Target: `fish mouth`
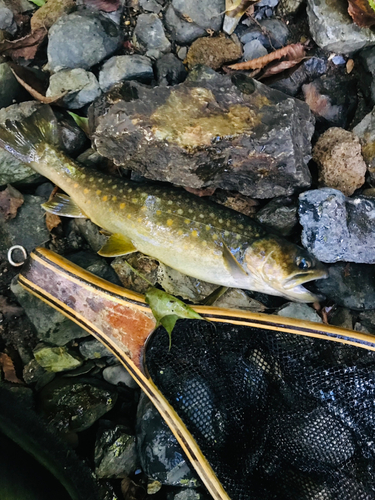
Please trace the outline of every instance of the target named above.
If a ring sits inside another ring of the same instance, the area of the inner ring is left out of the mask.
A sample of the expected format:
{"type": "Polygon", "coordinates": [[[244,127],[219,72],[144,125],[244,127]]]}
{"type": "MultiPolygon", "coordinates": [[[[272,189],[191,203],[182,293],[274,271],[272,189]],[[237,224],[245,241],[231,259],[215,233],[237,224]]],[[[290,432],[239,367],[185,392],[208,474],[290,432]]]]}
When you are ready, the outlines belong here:
{"type": "Polygon", "coordinates": [[[309,272],[304,272],[296,274],[284,282],[283,287],[286,290],[291,290],[297,287],[301,287],[301,285],[317,279],[323,279],[328,277],[328,270],[324,268],[320,269],[315,269],[309,272]]]}
{"type": "Polygon", "coordinates": [[[324,268],[318,270],[316,269],[309,272],[305,272],[299,273],[286,280],[283,287],[285,291],[285,295],[292,299],[296,301],[303,302],[313,302],[320,301],[322,297],[312,292],[303,286],[302,285],[309,282],[319,279],[323,279],[328,277],[328,271],[324,268]]]}

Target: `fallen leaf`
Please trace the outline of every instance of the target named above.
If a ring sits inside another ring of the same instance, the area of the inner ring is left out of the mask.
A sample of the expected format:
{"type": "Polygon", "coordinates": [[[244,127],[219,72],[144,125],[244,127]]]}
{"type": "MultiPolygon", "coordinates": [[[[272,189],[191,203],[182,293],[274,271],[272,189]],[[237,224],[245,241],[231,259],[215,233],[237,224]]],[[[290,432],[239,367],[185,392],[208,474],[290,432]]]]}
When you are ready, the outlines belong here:
{"type": "Polygon", "coordinates": [[[346,70],[349,75],[352,71],[353,71],[354,67],[355,64],[353,59],[348,59],[347,63],[346,64],[346,70]]]}
{"type": "Polygon", "coordinates": [[[4,375],[5,380],[9,382],[16,383],[24,383],[17,377],[14,366],[12,359],[5,353],[0,353],[0,367],[2,368],[4,375]]]}
{"type": "Polygon", "coordinates": [[[18,208],[24,203],[24,199],[22,194],[17,190],[10,185],[8,185],[6,189],[0,192],[0,216],[5,220],[12,219],[16,217],[18,208]]]}
{"type": "Polygon", "coordinates": [[[31,31],[35,31],[40,28],[49,29],[62,15],[67,14],[71,12],[76,9],[76,4],[74,0],[50,0],[44,5],[35,11],[30,20],[31,31]]]}
{"type": "Polygon", "coordinates": [[[269,65],[259,79],[260,80],[275,75],[293,67],[301,62],[305,59],[305,57],[301,57],[303,58],[292,60],[287,60],[276,62],[273,64],[269,65]]]}
{"type": "Polygon", "coordinates": [[[46,97],[45,95],[48,84],[48,80],[39,77],[40,73],[38,74],[34,71],[30,69],[25,67],[19,66],[13,63],[8,63],[14,75],[17,80],[31,95],[35,99],[45,104],[59,104],[59,101],[65,96],[67,92],[65,92],[57,96],[46,97]]]}
{"type": "Polygon", "coordinates": [[[374,0],[349,0],[348,11],[349,14],[357,25],[361,27],[372,27],[375,23],[375,4],[374,0]]]}
{"type": "Polygon", "coordinates": [[[88,118],[84,117],[82,117],[72,112],[68,111],[68,112],[75,122],[84,132],[87,136],[88,138],[89,136],[89,122],[88,118]]]}
{"type": "Polygon", "coordinates": [[[105,12],[115,12],[113,11],[119,10],[118,9],[120,5],[120,0],[84,0],[84,4],[88,7],[92,7],[96,8],[105,12]]]}
{"type": "Polygon", "coordinates": [[[183,188],[190,193],[194,194],[200,197],[209,196],[213,195],[216,189],[216,187],[212,187],[208,188],[198,189],[187,187],[183,188]]]}
{"type": "MultiPolygon", "coordinates": [[[[50,233],[53,229],[61,224],[61,219],[58,215],[50,213],[51,212],[46,212],[46,227],[50,233]]],[[[48,201],[51,201],[57,192],[58,191],[58,187],[56,186],[52,191],[49,197],[48,201]]]]}
{"type": "Polygon", "coordinates": [[[12,41],[7,40],[3,40],[0,44],[0,54],[9,56],[13,59],[23,58],[27,60],[34,59],[35,56],[38,49],[44,40],[47,34],[47,30],[45,28],[41,28],[37,30],[32,32],[28,35],[22,38],[12,41]]]}
{"type": "Polygon", "coordinates": [[[29,0],[33,3],[39,7],[41,7],[46,4],[45,0],[29,0]]]}
{"type": "Polygon", "coordinates": [[[8,319],[22,315],[24,311],[22,307],[15,305],[13,305],[9,303],[7,298],[3,296],[0,296],[0,310],[3,315],[8,319]]]}
{"type": "Polygon", "coordinates": [[[223,27],[223,31],[229,35],[233,33],[239,22],[241,18],[249,8],[258,2],[260,0],[226,0],[225,9],[225,15],[223,27]]]}
{"type": "Polygon", "coordinates": [[[300,43],[295,43],[279,49],[264,56],[258,58],[228,66],[229,69],[236,70],[250,70],[261,69],[273,62],[277,60],[290,61],[295,60],[299,62],[306,56],[306,48],[304,44],[300,43]]]}
{"type": "Polygon", "coordinates": [[[150,305],[151,310],[158,324],[161,324],[167,331],[169,335],[169,349],[171,346],[171,334],[174,328],[176,322],[179,318],[196,319],[204,319],[191,308],[183,302],[175,297],[159,289],[152,287],[145,293],[145,302],[150,305]]]}

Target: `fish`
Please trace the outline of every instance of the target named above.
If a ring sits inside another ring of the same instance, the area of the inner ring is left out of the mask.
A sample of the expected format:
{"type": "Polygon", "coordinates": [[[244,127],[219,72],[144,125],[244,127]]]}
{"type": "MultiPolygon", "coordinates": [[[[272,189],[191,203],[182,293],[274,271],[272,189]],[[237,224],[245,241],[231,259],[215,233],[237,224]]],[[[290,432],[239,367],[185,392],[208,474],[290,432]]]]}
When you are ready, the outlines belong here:
{"type": "Polygon", "coordinates": [[[54,198],[41,206],[48,212],[63,216],[89,219],[111,235],[98,253],[105,257],[115,257],[139,251],[186,275],[221,286],[245,289],[282,297],[299,302],[314,302],[320,298],[302,285],[310,281],[327,277],[327,268],[304,249],[275,234],[270,233],[268,229],[245,215],[210,201],[204,200],[180,188],[150,184],[142,184],[103,173],[81,165],[66,156],[59,147],[57,120],[51,108],[44,104],[31,115],[21,121],[7,120],[0,127],[0,146],[57,185],[65,194],[57,193],[54,198]]]}

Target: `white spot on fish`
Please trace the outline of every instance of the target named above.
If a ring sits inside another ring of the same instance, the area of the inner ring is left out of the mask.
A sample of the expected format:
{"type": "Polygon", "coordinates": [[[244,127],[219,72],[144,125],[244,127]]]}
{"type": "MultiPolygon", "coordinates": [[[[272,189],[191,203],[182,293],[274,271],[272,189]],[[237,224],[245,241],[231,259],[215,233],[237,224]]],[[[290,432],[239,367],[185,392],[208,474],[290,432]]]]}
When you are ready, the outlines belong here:
{"type": "Polygon", "coordinates": [[[180,216],[181,215],[183,214],[183,210],[182,209],[178,209],[177,212],[180,216]]]}
{"type": "Polygon", "coordinates": [[[172,200],[168,200],[167,204],[170,205],[174,204],[173,203],[172,200]]]}

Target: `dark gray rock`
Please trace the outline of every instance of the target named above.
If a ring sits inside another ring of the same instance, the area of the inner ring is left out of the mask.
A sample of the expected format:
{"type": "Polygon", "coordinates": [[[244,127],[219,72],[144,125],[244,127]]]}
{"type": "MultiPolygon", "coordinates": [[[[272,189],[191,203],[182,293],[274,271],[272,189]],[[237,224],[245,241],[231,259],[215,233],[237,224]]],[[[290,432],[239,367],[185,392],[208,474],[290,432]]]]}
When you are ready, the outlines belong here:
{"type": "Polygon", "coordinates": [[[64,106],[69,109],[78,109],[91,102],[98,97],[101,93],[98,82],[94,74],[78,67],[74,69],[62,70],[52,75],[50,79],[49,86],[46,92],[46,97],[59,95],[65,91],[69,91],[68,92],[63,99],[64,106]]]}
{"type": "Polygon", "coordinates": [[[256,220],[276,231],[284,236],[289,236],[294,232],[298,223],[298,209],[297,202],[291,198],[277,198],[272,200],[260,210],[259,210],[255,216],[256,220]]]}
{"type": "Polygon", "coordinates": [[[184,65],[174,54],[170,53],[163,56],[156,62],[156,72],[158,85],[166,86],[169,85],[175,85],[181,83],[185,80],[187,76],[187,72],[184,65]]]}
{"type": "Polygon", "coordinates": [[[95,444],[95,473],[98,478],[123,478],[128,476],[135,471],[138,464],[138,458],[135,437],[128,434],[124,426],[119,425],[108,428],[102,426],[98,432],[95,444]]]}
{"type": "Polygon", "coordinates": [[[358,136],[361,142],[362,148],[362,154],[365,161],[368,167],[370,181],[374,187],[375,185],[375,108],[373,108],[372,111],[365,116],[360,123],[359,123],[353,128],[353,132],[358,136]]]}
{"type": "Polygon", "coordinates": [[[270,41],[274,48],[280,48],[286,45],[288,40],[289,34],[289,30],[287,26],[283,21],[276,19],[265,19],[260,22],[261,27],[266,31],[269,36],[271,40],[270,41]]]}
{"type": "Polygon", "coordinates": [[[195,489],[189,488],[185,488],[177,492],[173,491],[167,492],[166,500],[210,500],[210,497],[205,493],[201,491],[195,489]]]}
{"type": "Polygon", "coordinates": [[[56,110],[55,114],[58,120],[58,127],[60,135],[60,143],[62,148],[67,155],[74,158],[81,153],[87,147],[88,143],[88,139],[86,135],[82,129],[76,124],[74,120],[71,116],[67,114],[63,114],[56,110]]]}
{"type": "Polygon", "coordinates": [[[99,341],[95,339],[90,339],[82,341],[79,345],[79,350],[82,356],[86,359],[99,359],[103,357],[108,357],[113,355],[109,349],[99,341]]]}
{"type": "Polygon", "coordinates": [[[146,52],[146,56],[157,59],[164,53],[170,52],[171,45],[165,34],[163,25],[159,17],[155,14],[141,14],[138,18],[136,27],[134,31],[134,36],[139,44],[145,48],[146,52]]]}
{"type": "Polygon", "coordinates": [[[329,188],[324,188],[303,193],[299,197],[300,203],[299,210],[300,222],[303,227],[302,236],[303,246],[322,262],[331,263],[339,261],[373,264],[375,263],[375,227],[374,223],[375,215],[375,199],[362,196],[347,198],[340,191],[329,188]]]}
{"type": "Polygon", "coordinates": [[[94,252],[98,252],[103,245],[104,245],[108,238],[100,233],[100,228],[88,219],[77,219],[79,218],[73,220],[73,223],[90,246],[94,252]]]}
{"type": "Polygon", "coordinates": [[[217,32],[221,27],[225,8],[225,0],[201,0],[198,2],[194,0],[172,0],[172,4],[175,10],[180,17],[187,17],[194,23],[201,28],[205,29],[210,29],[217,32]]]}
{"type": "Polygon", "coordinates": [[[24,309],[26,314],[35,327],[37,336],[41,341],[58,346],[62,346],[74,339],[85,337],[89,335],[86,331],[54,309],[49,306],[36,297],[32,295],[19,285],[16,279],[11,283],[11,290],[24,309]]]}
{"type": "Polygon", "coordinates": [[[46,200],[42,198],[30,195],[24,195],[24,204],[18,209],[16,217],[5,222],[3,219],[0,219],[0,255],[5,255],[10,247],[14,245],[22,245],[29,253],[36,247],[42,245],[49,240],[50,236],[45,224],[44,216],[45,212],[40,205],[46,200]]]}
{"type": "Polygon", "coordinates": [[[359,315],[359,317],[361,324],[365,326],[370,332],[374,334],[375,332],[375,310],[371,310],[363,312],[359,315]]]}
{"type": "Polygon", "coordinates": [[[69,260],[75,264],[94,274],[108,281],[117,285],[121,285],[121,281],[118,279],[117,275],[107,261],[95,253],[88,251],[81,251],[69,254],[69,260]]]}
{"type": "Polygon", "coordinates": [[[172,5],[170,5],[167,9],[165,16],[165,23],[167,28],[171,34],[172,39],[177,43],[182,45],[189,44],[198,38],[205,35],[206,33],[205,29],[198,26],[194,23],[191,23],[182,19],[182,18],[178,16],[172,5]]]}
{"type": "Polygon", "coordinates": [[[139,55],[124,55],[122,56],[114,56],[104,63],[99,74],[99,83],[102,90],[107,91],[115,84],[127,80],[136,80],[145,83],[149,83],[153,80],[154,76],[151,60],[147,57],[139,55]]]}
{"type": "Polygon", "coordinates": [[[17,29],[17,25],[12,10],[6,4],[3,0],[0,0],[0,30],[3,30],[13,35],[16,33],[17,29]]]}
{"type": "Polygon", "coordinates": [[[269,83],[270,87],[285,93],[291,96],[296,96],[301,89],[302,85],[307,82],[315,79],[323,75],[327,70],[328,65],[326,60],[318,57],[312,57],[305,61],[294,70],[291,75],[286,76],[269,83]]]}
{"type": "MultiPolygon", "coordinates": [[[[16,79],[7,63],[0,63],[0,108],[6,107],[12,104],[13,100],[17,99],[22,91],[22,87],[21,86],[16,79]]],[[[1,12],[1,6],[0,8],[0,14],[1,12]]]]}
{"type": "Polygon", "coordinates": [[[199,483],[195,473],[190,465],[184,458],[182,450],[176,439],[156,409],[144,393],[142,394],[139,403],[137,413],[137,436],[138,454],[140,458],[142,468],[148,476],[164,484],[175,486],[196,487],[199,483]]]}
{"type": "Polygon", "coordinates": [[[310,83],[303,85],[302,89],[306,103],[310,106],[310,108],[319,119],[323,119],[329,126],[335,126],[345,128],[351,120],[357,105],[357,101],[356,82],[348,75],[338,76],[340,75],[330,76],[325,75],[316,79],[310,83]]]}
{"type": "Polygon", "coordinates": [[[87,69],[100,62],[105,58],[112,54],[119,46],[121,39],[120,31],[118,27],[115,23],[96,12],[86,11],[81,11],[62,16],[51,28],[49,32],[49,39],[47,51],[48,59],[48,64],[51,71],[56,72],[62,69],[77,68],[87,69]]]}
{"type": "Polygon", "coordinates": [[[347,5],[340,2],[333,2],[329,0],[308,0],[307,5],[307,11],[310,29],[313,38],[319,47],[327,51],[350,55],[366,46],[375,44],[375,34],[372,29],[360,27],[354,23],[347,11],[347,5]]]}
{"type": "Polygon", "coordinates": [[[111,159],[116,165],[124,165],[148,178],[196,188],[212,186],[235,191],[257,198],[269,198],[291,194],[310,185],[311,179],[307,164],[311,154],[311,138],[314,128],[314,120],[306,104],[267,87],[242,74],[237,74],[230,77],[220,75],[211,70],[204,69],[190,72],[188,80],[178,86],[149,88],[135,82],[128,82],[122,88],[123,101],[118,99],[112,106],[113,96],[102,97],[90,108],[89,117],[94,131],[93,140],[99,153],[111,159]]]}
{"type": "Polygon", "coordinates": [[[262,57],[268,54],[267,50],[258,39],[255,39],[251,41],[246,43],[243,48],[243,60],[246,61],[262,57]]]}
{"type": "Polygon", "coordinates": [[[140,7],[144,10],[150,12],[152,12],[156,14],[159,14],[162,9],[162,7],[159,3],[154,0],[140,0],[139,3],[140,7]]]}
{"type": "Polygon", "coordinates": [[[322,280],[315,281],[316,289],[328,299],[333,301],[340,306],[350,309],[357,310],[362,310],[375,309],[375,269],[373,265],[346,263],[337,263],[329,267],[329,278],[322,280]]]}
{"type": "Polygon", "coordinates": [[[38,404],[39,410],[46,420],[62,433],[83,431],[88,428],[98,419],[113,408],[117,400],[117,393],[110,385],[95,379],[73,377],[75,378],[57,378],[43,388],[38,395],[38,404]]]}

